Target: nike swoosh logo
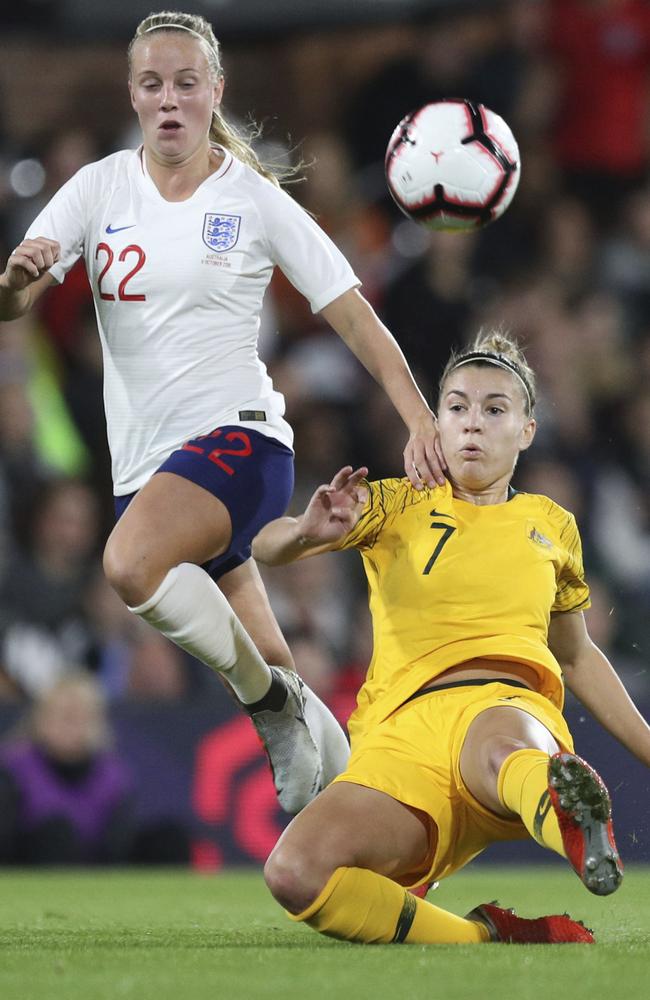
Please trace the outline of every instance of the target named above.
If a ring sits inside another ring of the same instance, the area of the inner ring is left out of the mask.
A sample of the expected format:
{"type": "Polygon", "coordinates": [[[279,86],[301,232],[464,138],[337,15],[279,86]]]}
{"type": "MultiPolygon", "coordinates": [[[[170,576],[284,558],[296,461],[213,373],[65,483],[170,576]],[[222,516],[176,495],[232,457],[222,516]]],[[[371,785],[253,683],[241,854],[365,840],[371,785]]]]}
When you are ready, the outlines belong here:
{"type": "Polygon", "coordinates": [[[534,836],[537,841],[542,842],[542,830],[544,822],[552,806],[552,802],[548,790],[545,790],[539,800],[533,820],[534,836]]]}
{"type": "Polygon", "coordinates": [[[134,228],[135,224],[113,228],[110,224],[106,228],[105,232],[108,234],[114,234],[127,229],[134,228]]]}
{"type": "Polygon", "coordinates": [[[455,519],[453,515],[440,512],[434,509],[430,512],[430,516],[442,517],[453,520],[455,519]]]}

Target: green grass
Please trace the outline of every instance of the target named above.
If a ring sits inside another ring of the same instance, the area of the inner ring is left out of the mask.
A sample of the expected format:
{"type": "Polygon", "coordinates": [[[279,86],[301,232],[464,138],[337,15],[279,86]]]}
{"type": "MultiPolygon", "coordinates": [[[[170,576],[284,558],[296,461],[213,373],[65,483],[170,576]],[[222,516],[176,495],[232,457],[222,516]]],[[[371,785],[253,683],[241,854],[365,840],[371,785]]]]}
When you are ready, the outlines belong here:
{"type": "Polygon", "coordinates": [[[25,872],[0,874],[0,999],[5,1000],[217,1000],[233,997],[238,1000],[336,998],[340,1000],[463,1000],[475,996],[484,1000],[543,1000],[550,992],[574,1000],[634,998],[647,995],[650,966],[650,869],[631,868],[618,894],[605,900],[590,896],[572,874],[559,865],[541,869],[474,868],[453,877],[430,896],[436,904],[462,914],[476,904],[496,897],[528,917],[566,909],[596,930],[597,946],[358,946],[322,938],[308,928],[291,924],[268,894],[258,872],[232,872],[211,876],[180,872],[25,872]]]}

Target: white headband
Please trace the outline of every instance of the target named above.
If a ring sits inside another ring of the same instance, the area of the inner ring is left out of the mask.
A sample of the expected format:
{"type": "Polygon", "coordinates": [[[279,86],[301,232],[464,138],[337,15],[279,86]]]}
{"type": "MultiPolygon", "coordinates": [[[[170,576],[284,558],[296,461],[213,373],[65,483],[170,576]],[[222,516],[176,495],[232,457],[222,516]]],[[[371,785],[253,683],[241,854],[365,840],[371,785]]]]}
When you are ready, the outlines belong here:
{"type": "Polygon", "coordinates": [[[464,365],[483,361],[483,362],[497,366],[515,375],[519,380],[524,390],[528,405],[529,412],[532,412],[532,402],[530,390],[524,379],[513,362],[509,360],[493,354],[485,352],[473,352],[467,356],[463,357],[453,366],[452,371],[464,365]]]}
{"type": "Polygon", "coordinates": [[[141,33],[144,34],[160,29],[185,30],[201,40],[208,41],[200,33],[191,28],[184,25],[167,22],[151,26],[141,33]]]}

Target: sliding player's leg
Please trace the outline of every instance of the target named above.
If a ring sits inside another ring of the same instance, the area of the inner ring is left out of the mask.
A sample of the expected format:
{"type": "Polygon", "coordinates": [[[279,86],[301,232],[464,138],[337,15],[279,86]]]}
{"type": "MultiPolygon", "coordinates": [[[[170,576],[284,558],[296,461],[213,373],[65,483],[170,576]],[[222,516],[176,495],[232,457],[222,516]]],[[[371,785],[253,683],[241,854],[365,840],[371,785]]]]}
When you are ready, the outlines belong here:
{"type": "Polygon", "coordinates": [[[495,816],[464,789],[457,765],[463,735],[486,697],[475,689],[433,692],[404,705],[382,722],[358,731],[347,770],[290,824],[270,857],[264,873],[272,892],[294,919],[303,921],[323,933],[348,940],[417,943],[464,943],[488,941],[591,941],[591,935],[579,924],[564,915],[527,920],[487,903],[464,918],[445,911],[408,891],[455,872],[495,840],[518,836],[522,826],[495,816]]]}
{"type": "MultiPolygon", "coordinates": [[[[587,888],[596,894],[606,895],[616,890],[622,879],[622,867],[615,844],[611,819],[611,803],[605,784],[590,766],[570,751],[572,744],[563,720],[558,715],[566,735],[561,749],[555,735],[534,715],[538,707],[524,694],[511,699],[508,705],[489,708],[476,717],[468,729],[460,757],[460,769],[466,787],[477,800],[498,815],[506,817],[519,816],[533,838],[541,845],[566,857],[587,888]],[[519,709],[511,703],[516,700],[524,707],[519,709]]],[[[550,703],[547,711],[555,712],[550,703]]]]}
{"type": "Polygon", "coordinates": [[[462,918],[410,893],[401,882],[409,882],[417,871],[426,871],[439,832],[428,818],[384,793],[343,780],[331,785],[289,825],[266,864],[265,877],[269,888],[293,920],[303,922],[327,936],[364,943],[428,944],[593,942],[592,934],[565,914],[526,920],[491,903],[480,906],[462,918]]]}
{"type": "Polygon", "coordinates": [[[489,940],[488,931],[482,919],[468,920],[443,910],[407,891],[396,879],[424,866],[431,849],[432,828],[412,810],[384,793],[342,780],[331,785],[290,824],[283,834],[266,864],[265,877],[271,892],[294,920],[304,922],[325,935],[351,941],[391,943],[476,943],[489,940]]]}

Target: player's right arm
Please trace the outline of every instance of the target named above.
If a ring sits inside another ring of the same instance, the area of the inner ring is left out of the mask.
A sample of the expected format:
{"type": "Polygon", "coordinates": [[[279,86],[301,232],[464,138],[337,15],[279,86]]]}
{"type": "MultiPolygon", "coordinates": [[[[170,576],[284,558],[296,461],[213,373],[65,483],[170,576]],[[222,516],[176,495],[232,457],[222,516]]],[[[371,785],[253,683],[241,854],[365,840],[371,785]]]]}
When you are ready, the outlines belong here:
{"type": "Polygon", "coordinates": [[[588,633],[583,613],[577,611],[552,613],[548,634],[548,646],[560,665],[567,687],[601,724],[604,728],[643,763],[650,768],[650,727],[633,702],[613,667],[605,655],[593,642],[588,633]]]}
{"type": "Polygon", "coordinates": [[[9,256],[5,270],[0,277],[0,320],[13,320],[27,313],[43,293],[55,280],[49,270],[60,258],[60,246],[57,241],[43,237],[37,237],[30,239],[24,239],[9,256]]]}
{"type": "Polygon", "coordinates": [[[289,563],[305,557],[327,551],[337,546],[356,525],[367,500],[368,492],[360,483],[369,472],[365,466],[354,471],[351,466],[346,466],[335,475],[330,483],[319,486],[313,495],[304,513],[296,517],[284,517],[275,520],[266,525],[254,539],[252,548],[254,559],[268,565],[279,565],[289,563]]]}

